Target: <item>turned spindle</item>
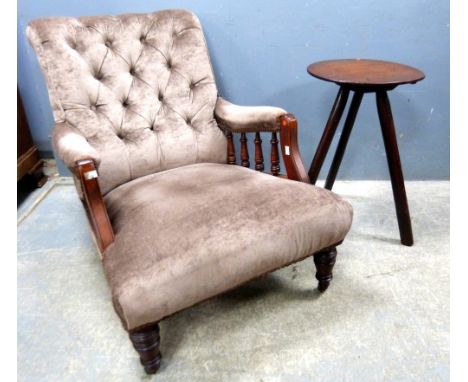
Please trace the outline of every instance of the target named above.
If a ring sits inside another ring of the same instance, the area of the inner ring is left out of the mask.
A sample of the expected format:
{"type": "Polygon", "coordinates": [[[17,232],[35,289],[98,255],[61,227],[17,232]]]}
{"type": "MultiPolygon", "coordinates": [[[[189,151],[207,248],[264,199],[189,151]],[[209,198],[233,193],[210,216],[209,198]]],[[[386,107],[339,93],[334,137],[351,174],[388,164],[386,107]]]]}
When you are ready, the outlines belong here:
{"type": "Polygon", "coordinates": [[[227,163],[233,165],[237,164],[236,163],[235,146],[234,148],[233,136],[232,132],[228,131],[226,135],[227,137],[227,163]]]}
{"type": "Polygon", "coordinates": [[[279,156],[278,141],[276,132],[272,132],[272,137],[270,142],[271,144],[271,171],[272,175],[277,176],[279,175],[280,171],[280,161],[279,156]]]}
{"type": "Polygon", "coordinates": [[[255,169],[258,171],[263,171],[264,169],[264,161],[262,149],[262,142],[261,137],[259,132],[256,132],[255,137],[254,144],[255,142],[255,169]]]}
{"type": "Polygon", "coordinates": [[[241,147],[241,165],[244,167],[250,167],[249,156],[247,144],[247,140],[246,133],[241,133],[241,139],[240,137],[241,147]]]}

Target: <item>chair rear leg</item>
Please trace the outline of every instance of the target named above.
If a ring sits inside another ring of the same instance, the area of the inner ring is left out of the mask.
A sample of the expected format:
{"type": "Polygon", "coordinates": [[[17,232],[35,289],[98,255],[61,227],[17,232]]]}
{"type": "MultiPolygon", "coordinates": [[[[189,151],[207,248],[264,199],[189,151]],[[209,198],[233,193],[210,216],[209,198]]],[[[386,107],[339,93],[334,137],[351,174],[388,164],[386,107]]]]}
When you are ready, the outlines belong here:
{"type": "Polygon", "coordinates": [[[151,326],[129,332],[129,336],[135,349],[139,354],[141,363],[144,367],[146,374],[155,374],[160,367],[161,359],[161,354],[159,348],[160,343],[159,326],[157,323],[151,326]]]}
{"type": "Polygon", "coordinates": [[[319,281],[318,288],[320,292],[324,292],[328,288],[333,277],[332,271],[335,264],[337,253],[336,247],[332,247],[321,251],[314,254],[314,261],[316,268],[316,279],[319,281]]]}

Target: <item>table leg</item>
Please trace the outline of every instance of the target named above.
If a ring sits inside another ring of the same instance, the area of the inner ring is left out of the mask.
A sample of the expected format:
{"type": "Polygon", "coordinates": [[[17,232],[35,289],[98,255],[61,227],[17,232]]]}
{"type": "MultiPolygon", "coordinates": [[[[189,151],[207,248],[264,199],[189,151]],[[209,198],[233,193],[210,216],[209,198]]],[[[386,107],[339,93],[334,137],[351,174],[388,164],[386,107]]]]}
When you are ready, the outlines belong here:
{"type": "Polygon", "coordinates": [[[402,245],[413,246],[413,237],[409,210],[405,188],[403,175],[397,142],[393,118],[389,99],[386,91],[378,91],[376,95],[377,106],[385,148],[392,186],[401,240],[402,245]]]}
{"type": "Polygon", "coordinates": [[[343,129],[329,172],[325,184],[325,188],[331,190],[335,181],[340,165],[342,161],[349,138],[357,115],[363,96],[363,92],[356,91],[353,97],[343,129]]]}
{"type": "Polygon", "coordinates": [[[315,184],[316,182],[324,161],[329,149],[342,115],[348,99],[349,93],[349,89],[340,87],[331,111],[323,133],[315,154],[308,173],[311,184],[315,184]]]}

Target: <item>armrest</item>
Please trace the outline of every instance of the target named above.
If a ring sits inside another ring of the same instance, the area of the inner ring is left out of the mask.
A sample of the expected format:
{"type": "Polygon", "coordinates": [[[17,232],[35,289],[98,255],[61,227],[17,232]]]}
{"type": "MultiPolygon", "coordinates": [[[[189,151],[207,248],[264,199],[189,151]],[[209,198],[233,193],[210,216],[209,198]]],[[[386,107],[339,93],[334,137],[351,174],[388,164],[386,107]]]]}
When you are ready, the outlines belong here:
{"type": "Polygon", "coordinates": [[[85,207],[97,244],[101,253],[114,241],[114,233],[108,216],[107,211],[100,189],[98,181],[98,174],[93,160],[87,159],[85,160],[80,160],[76,162],[76,172],[78,175],[81,185],[85,207]]]}
{"type": "MultiPolygon", "coordinates": [[[[281,108],[264,106],[258,106],[252,107],[235,105],[227,101],[221,97],[218,97],[215,109],[215,117],[220,127],[231,133],[268,132],[273,132],[272,145],[272,157],[278,157],[278,153],[276,136],[276,132],[280,131],[280,142],[283,160],[285,164],[288,179],[309,183],[310,181],[304,166],[299,150],[297,136],[297,121],[294,115],[287,112],[281,108]]],[[[232,134],[228,138],[228,153],[233,159],[227,163],[235,163],[235,155],[232,134]]]]}
{"type": "Polygon", "coordinates": [[[71,171],[75,170],[76,161],[91,159],[98,168],[100,161],[100,157],[98,153],[88,142],[78,129],[73,128],[72,126],[65,122],[56,123],[53,133],[53,143],[59,157],[63,160],[65,164],[71,171]]]}
{"type": "Polygon", "coordinates": [[[241,106],[233,104],[220,97],[218,97],[215,109],[215,117],[221,128],[233,132],[238,133],[278,131],[279,127],[277,120],[280,115],[286,114],[286,111],[280,108],[265,106],[241,106]]]}

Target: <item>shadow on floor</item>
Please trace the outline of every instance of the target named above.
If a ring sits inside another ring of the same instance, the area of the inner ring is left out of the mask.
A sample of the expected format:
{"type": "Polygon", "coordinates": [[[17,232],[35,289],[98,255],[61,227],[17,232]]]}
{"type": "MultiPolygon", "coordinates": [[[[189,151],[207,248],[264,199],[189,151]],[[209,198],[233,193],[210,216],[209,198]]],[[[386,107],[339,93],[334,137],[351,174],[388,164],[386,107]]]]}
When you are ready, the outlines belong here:
{"type": "MultiPolygon", "coordinates": [[[[161,330],[162,344],[165,362],[161,366],[162,371],[167,363],[168,365],[183,339],[187,334],[180,328],[192,328],[191,331],[204,324],[208,316],[216,315],[221,320],[226,317],[238,316],[237,324],[242,326],[249,325],[249,320],[256,317],[240,313],[240,309],[250,304],[254,305],[259,301],[264,301],[269,298],[276,299],[281,298],[313,301],[318,299],[322,295],[315,286],[315,282],[313,288],[295,288],[282,281],[280,277],[270,273],[254,279],[238,287],[206,301],[186,309],[183,315],[177,314],[172,316],[166,321],[160,323],[165,327],[161,330]]],[[[235,321],[231,319],[231,325],[235,321]]],[[[229,330],[233,330],[232,325],[229,330]]]]}
{"type": "Polygon", "coordinates": [[[18,209],[21,205],[27,198],[31,193],[37,189],[37,181],[34,177],[30,175],[25,175],[21,180],[17,182],[17,207],[18,209]]]}

